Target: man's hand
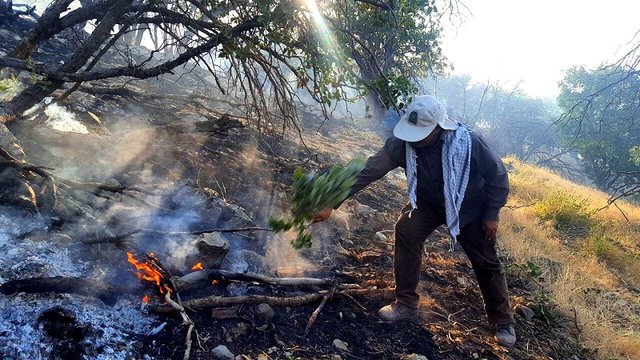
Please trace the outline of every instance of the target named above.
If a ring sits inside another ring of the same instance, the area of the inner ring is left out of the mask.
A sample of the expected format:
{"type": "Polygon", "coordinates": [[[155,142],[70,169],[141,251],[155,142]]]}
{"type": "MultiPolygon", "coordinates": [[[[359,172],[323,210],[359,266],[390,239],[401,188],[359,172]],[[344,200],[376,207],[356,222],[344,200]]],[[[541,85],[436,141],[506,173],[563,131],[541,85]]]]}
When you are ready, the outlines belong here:
{"type": "Polygon", "coordinates": [[[498,221],[488,220],[483,220],[482,225],[483,228],[485,233],[485,239],[488,240],[495,241],[496,234],[498,229],[498,225],[499,225],[498,221]]]}
{"type": "Polygon", "coordinates": [[[314,223],[324,221],[329,218],[332,213],[333,209],[329,208],[318,212],[314,214],[313,219],[313,221],[314,223]]]}

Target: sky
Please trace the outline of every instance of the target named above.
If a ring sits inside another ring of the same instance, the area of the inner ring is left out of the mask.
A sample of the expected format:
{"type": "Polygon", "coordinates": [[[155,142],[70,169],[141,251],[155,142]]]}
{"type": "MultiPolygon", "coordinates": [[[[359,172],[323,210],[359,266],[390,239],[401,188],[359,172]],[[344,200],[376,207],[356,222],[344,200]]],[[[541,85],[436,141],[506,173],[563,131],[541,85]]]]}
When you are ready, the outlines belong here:
{"type": "MultiPolygon", "coordinates": [[[[593,68],[606,61],[614,61],[620,58],[640,28],[640,0],[462,0],[469,10],[463,23],[452,24],[446,21],[442,47],[445,55],[454,66],[453,74],[469,74],[476,83],[497,82],[508,87],[514,86],[521,81],[519,88],[530,96],[554,98],[559,92],[557,84],[563,77],[564,71],[575,65],[583,65],[593,68]]],[[[639,34],[633,42],[640,41],[639,34]]]]}

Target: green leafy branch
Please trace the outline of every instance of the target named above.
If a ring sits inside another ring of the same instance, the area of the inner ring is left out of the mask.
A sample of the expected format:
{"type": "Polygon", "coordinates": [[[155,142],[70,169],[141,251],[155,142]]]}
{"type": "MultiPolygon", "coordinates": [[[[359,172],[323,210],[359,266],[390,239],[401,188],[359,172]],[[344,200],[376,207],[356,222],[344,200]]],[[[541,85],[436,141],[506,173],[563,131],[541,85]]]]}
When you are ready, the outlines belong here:
{"type": "Polygon", "coordinates": [[[297,236],[291,243],[294,248],[298,249],[311,247],[312,237],[306,230],[313,218],[314,214],[325,209],[332,208],[339,204],[347,198],[352,187],[355,183],[357,174],[364,168],[365,161],[360,159],[351,160],[346,166],[335,165],[327,172],[319,175],[314,172],[307,172],[299,167],[295,170],[293,176],[293,187],[291,218],[285,219],[269,218],[268,226],[276,232],[288,231],[293,229],[297,231],[297,236]]]}

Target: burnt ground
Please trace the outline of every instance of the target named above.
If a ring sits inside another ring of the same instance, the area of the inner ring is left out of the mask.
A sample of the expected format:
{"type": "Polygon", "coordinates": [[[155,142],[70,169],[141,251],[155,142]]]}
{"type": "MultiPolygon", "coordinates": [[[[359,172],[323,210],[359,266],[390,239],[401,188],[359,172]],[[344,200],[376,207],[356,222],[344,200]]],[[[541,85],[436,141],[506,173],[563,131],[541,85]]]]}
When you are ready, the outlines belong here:
{"type": "MultiPolygon", "coordinates": [[[[234,354],[263,359],[330,358],[335,355],[357,359],[398,359],[413,353],[424,355],[429,359],[571,359],[574,355],[581,359],[591,358],[588,352],[579,346],[577,331],[570,314],[555,314],[551,302],[543,310],[553,315],[550,319],[538,316],[528,321],[517,315],[518,344],[511,351],[497,346],[486,323],[479,292],[470,265],[460,250],[452,254],[448,252],[448,241],[442,228],[428,239],[425,250],[420,288],[422,299],[420,320],[414,323],[386,324],[378,321],[374,313],[387,302],[381,300],[357,299],[367,311],[342,298],[328,301],[307,337],[303,333],[309,317],[318,304],[292,308],[274,306],[275,316],[269,321],[260,320],[253,305],[238,307],[236,319],[214,319],[209,310],[191,314],[201,339],[202,349],[194,342],[191,359],[212,359],[212,348],[223,344],[234,354]],[[348,351],[338,350],[332,345],[335,338],[347,342],[348,351]]],[[[310,131],[305,135],[312,153],[307,152],[295,137],[264,134],[260,137],[251,127],[232,129],[221,134],[157,132],[157,128],[172,121],[182,121],[188,116],[218,116],[233,110],[219,101],[190,96],[177,96],[170,99],[144,95],[154,92],[148,83],[129,84],[132,94],[102,96],[88,92],[76,94],[69,105],[83,120],[81,108],[88,108],[99,114],[108,127],[108,119],[118,114],[94,105],[99,100],[104,108],[130,109],[135,103],[136,111],[144,113],[157,137],[153,147],[139,153],[126,168],[113,176],[124,184],[131,185],[131,176],[145,167],[158,176],[191,181],[246,209],[248,214],[262,226],[274,208],[286,209],[287,193],[293,171],[298,165],[310,169],[323,169],[337,161],[344,161],[352,154],[371,154],[382,142],[378,135],[359,131],[348,121],[330,121],[321,133],[310,131]],[[176,116],[174,109],[180,109],[181,116],[176,116]],[[343,154],[340,149],[350,149],[343,154]]],[[[364,287],[392,287],[392,232],[386,231],[387,240],[376,239],[375,232],[393,229],[394,220],[404,201],[403,177],[396,173],[374,184],[345,203],[332,221],[324,225],[320,243],[300,254],[317,265],[316,269],[286,274],[337,278],[342,282],[359,284],[364,287]]],[[[167,318],[167,326],[154,336],[131,335],[137,340],[131,351],[141,358],[146,355],[159,359],[179,359],[183,357],[185,329],[176,318],[167,318]]],[[[531,305],[539,287],[535,280],[517,266],[508,268],[512,302],[531,305]]],[[[68,358],[68,354],[83,354],[64,347],[55,351],[57,358],[68,358]]],[[[286,295],[285,289],[263,288],[259,292],[286,295]]],[[[313,121],[316,115],[303,112],[304,121],[313,121]]],[[[84,145],[80,142],[66,150],[75,151],[84,145]]],[[[182,300],[187,300],[195,294],[185,294],[182,300]]],[[[66,342],[72,349],[78,343],[66,342]]],[[[55,161],[49,154],[43,158],[55,161]]]]}
{"type": "MultiPolygon", "coordinates": [[[[308,335],[304,331],[309,317],[319,304],[290,308],[274,306],[275,317],[265,321],[256,314],[255,306],[239,306],[231,319],[215,319],[210,310],[191,313],[203,347],[194,342],[191,359],[212,359],[212,348],[224,344],[233,354],[262,359],[336,359],[336,355],[346,359],[398,359],[413,353],[432,359],[591,359],[590,353],[579,346],[579,332],[571,315],[558,313],[550,300],[539,296],[540,286],[534,276],[504,255],[513,304],[526,304],[536,310],[536,316],[529,321],[518,315],[516,327],[519,338],[515,348],[508,350],[497,346],[485,318],[480,295],[470,265],[461,251],[449,253],[445,231],[437,231],[427,242],[423,258],[422,277],[419,290],[422,297],[420,320],[412,323],[388,324],[379,322],[374,314],[386,301],[361,298],[356,299],[366,310],[343,298],[329,300],[308,335]],[[348,350],[339,350],[332,344],[336,338],[348,344],[348,350]]],[[[65,105],[98,137],[119,125],[111,119],[137,118],[141,133],[150,132],[154,139],[112,177],[126,185],[133,185],[134,174],[145,172],[175,181],[189,180],[231,203],[242,206],[260,226],[275,209],[285,210],[292,171],[299,166],[309,169],[323,169],[335,162],[373,153],[382,143],[381,135],[360,130],[348,119],[332,119],[318,132],[314,131],[320,120],[317,112],[302,111],[301,116],[305,128],[304,137],[310,153],[291,132],[283,136],[276,131],[259,134],[250,127],[251,119],[242,119],[248,127],[231,129],[218,134],[195,132],[176,133],[169,128],[157,130],[165,125],[204,117],[219,118],[223,113],[243,117],[242,107],[227,99],[218,98],[203,90],[197,77],[180,76],[180,84],[170,77],[155,81],[129,83],[123,91],[117,82],[97,82],[71,96],[65,105]],[[87,114],[88,110],[102,119],[98,125],[87,114]]],[[[385,231],[386,240],[375,236],[376,232],[393,229],[394,221],[405,199],[402,175],[395,172],[344,203],[331,222],[316,226],[321,230],[314,248],[299,253],[316,267],[302,271],[287,270],[285,275],[302,275],[334,278],[342,282],[380,288],[393,287],[392,264],[393,234],[385,231]]],[[[182,359],[186,328],[175,318],[158,316],[158,321],[167,321],[167,326],[154,336],[131,335],[136,341],[130,350],[137,358],[182,359]]],[[[56,145],[57,151],[41,151],[37,163],[54,167],[65,167],[64,156],[92,152],[92,145],[75,135],[75,140],[56,145]]],[[[84,358],[81,341],[84,330],[71,326],[66,335],[51,335],[51,342],[58,344],[51,354],[52,358],[84,358]]],[[[262,286],[255,292],[282,295],[289,294],[286,289],[262,286]]],[[[35,140],[24,145],[29,150],[40,150],[48,144],[35,140]]],[[[116,145],[112,151],[103,153],[106,163],[118,149],[116,145]]],[[[87,253],[97,253],[101,249],[88,249],[87,253]]],[[[184,301],[197,294],[185,294],[184,301]]]]}
{"type": "MultiPolygon", "coordinates": [[[[430,359],[558,359],[591,359],[590,353],[578,344],[579,333],[570,314],[556,313],[551,302],[541,302],[538,297],[539,286],[534,278],[504,255],[513,304],[525,304],[535,308],[537,314],[531,321],[517,315],[518,344],[509,351],[496,344],[485,318],[480,295],[470,265],[461,250],[450,254],[444,230],[440,229],[426,243],[420,288],[422,299],[420,320],[414,323],[386,324],[378,321],[374,313],[387,302],[380,300],[357,299],[367,311],[342,298],[329,300],[308,336],[303,334],[307,320],[318,304],[292,308],[274,306],[275,316],[269,321],[260,320],[253,305],[238,307],[234,319],[214,319],[208,310],[192,314],[202,341],[202,349],[194,344],[192,359],[210,359],[213,347],[224,344],[233,354],[265,359],[314,358],[321,359],[339,355],[343,358],[368,359],[397,359],[414,352],[430,359]],[[348,351],[337,350],[332,344],[336,338],[348,343],[348,351]]],[[[265,135],[259,137],[251,128],[235,129],[222,136],[201,134],[167,135],[180,147],[167,150],[180,164],[179,176],[193,180],[201,186],[219,190],[228,201],[244,206],[252,217],[264,220],[268,211],[261,201],[268,198],[286,209],[286,195],[292,171],[299,165],[309,169],[321,169],[346,158],[335,149],[362,149],[360,153],[372,153],[381,142],[376,134],[361,132],[347,121],[336,121],[325,124],[324,134],[309,132],[307,142],[314,153],[307,153],[296,139],[265,135]]],[[[387,231],[386,241],[375,238],[376,231],[392,229],[395,218],[404,201],[403,179],[396,174],[376,183],[345,203],[338,213],[339,220],[328,223],[334,236],[302,254],[318,265],[317,270],[304,272],[305,276],[334,277],[345,283],[356,283],[366,287],[392,287],[392,233],[387,231]]],[[[175,319],[168,319],[168,326],[156,335],[139,339],[137,352],[158,358],[183,358],[185,328],[175,319]]],[[[220,111],[213,102],[171,100],[171,106],[164,100],[139,96],[136,101],[143,101],[147,113],[153,115],[150,109],[162,107],[156,101],[163,101],[163,106],[201,113],[203,104],[212,111],[220,111]]],[[[155,151],[144,162],[162,162],[162,156],[155,151]]],[[[285,289],[263,289],[259,292],[284,295],[285,289]]],[[[312,121],[315,115],[303,112],[304,121],[312,121]]],[[[127,102],[126,97],[115,97],[110,101],[127,102]]],[[[156,115],[162,119],[164,111],[156,115]]]]}

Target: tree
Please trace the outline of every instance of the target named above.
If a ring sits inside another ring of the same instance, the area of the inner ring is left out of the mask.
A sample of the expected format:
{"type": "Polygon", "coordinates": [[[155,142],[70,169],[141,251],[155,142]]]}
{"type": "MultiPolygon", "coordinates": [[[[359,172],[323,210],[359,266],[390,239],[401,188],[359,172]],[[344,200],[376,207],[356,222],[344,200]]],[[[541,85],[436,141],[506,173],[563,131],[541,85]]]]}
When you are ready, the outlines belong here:
{"type": "Polygon", "coordinates": [[[431,74],[441,72],[445,66],[445,60],[440,47],[441,15],[435,0],[389,0],[385,2],[371,1],[336,1],[340,5],[335,7],[335,18],[329,21],[336,29],[341,43],[345,44],[345,54],[357,64],[360,77],[366,89],[367,102],[376,123],[380,122],[385,111],[390,107],[402,108],[408,101],[408,96],[416,91],[415,82],[431,74]],[[367,5],[377,4],[373,7],[367,5]]]}
{"type": "Polygon", "coordinates": [[[450,116],[475,128],[491,143],[496,151],[502,156],[513,155],[524,161],[536,162],[545,159],[548,153],[557,147],[557,141],[553,132],[552,123],[557,117],[557,110],[547,101],[530,97],[518,90],[517,86],[512,89],[507,89],[498,84],[472,84],[469,76],[456,76],[447,78],[442,77],[426,82],[423,86],[446,101],[450,116]]]}
{"type": "Polygon", "coordinates": [[[640,142],[640,75],[634,68],[616,65],[602,67],[596,70],[590,70],[583,67],[575,67],[569,70],[561,84],[561,92],[557,101],[564,111],[560,124],[561,132],[565,148],[575,150],[586,173],[597,187],[615,197],[631,195],[640,191],[640,167],[637,160],[637,147],[640,142]]]}
{"type": "Polygon", "coordinates": [[[152,0],[137,2],[130,0],[100,0],[83,2],[82,7],[69,11],[70,0],[54,0],[9,56],[0,57],[0,68],[10,68],[14,71],[31,73],[36,78],[24,90],[7,102],[0,102],[0,155],[6,159],[5,167],[10,167],[19,173],[33,173],[33,166],[23,166],[27,158],[16,135],[26,123],[21,117],[22,113],[69,83],[76,83],[57,99],[61,101],[83,82],[112,78],[145,79],[172,72],[191,64],[208,69],[220,91],[242,93],[251,107],[258,128],[268,121],[286,127],[298,127],[295,104],[299,91],[305,91],[325,109],[336,101],[347,98],[347,88],[363,92],[376,91],[386,106],[398,103],[398,99],[410,91],[409,78],[439,64],[441,57],[438,45],[437,9],[433,1],[404,0],[387,2],[372,0],[333,0],[325,2],[293,0],[152,0]],[[88,21],[96,25],[63,64],[38,63],[30,57],[38,45],[70,28],[81,34],[88,21]],[[120,57],[131,43],[130,32],[138,32],[147,30],[156,43],[145,60],[123,55],[119,66],[108,65],[100,60],[111,52],[120,57]],[[162,50],[170,57],[157,57],[162,50]],[[409,71],[412,65],[420,70],[409,71]]]}

